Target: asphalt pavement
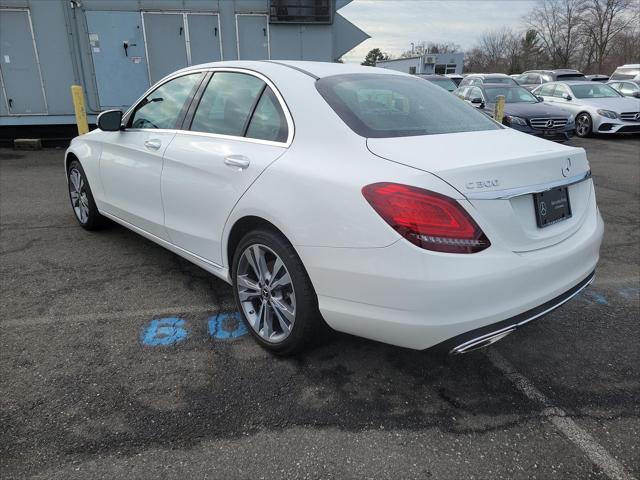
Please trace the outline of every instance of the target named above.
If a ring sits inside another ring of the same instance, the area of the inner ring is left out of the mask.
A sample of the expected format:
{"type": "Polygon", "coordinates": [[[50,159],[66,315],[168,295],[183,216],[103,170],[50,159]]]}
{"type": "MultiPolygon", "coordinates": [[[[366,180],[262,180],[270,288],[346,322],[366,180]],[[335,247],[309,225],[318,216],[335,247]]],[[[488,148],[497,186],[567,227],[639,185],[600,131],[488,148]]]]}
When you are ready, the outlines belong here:
{"type": "Polygon", "coordinates": [[[295,358],[274,358],[255,344],[238,323],[230,287],[186,261],[116,224],[98,232],[85,232],[76,223],[68,203],[61,150],[0,152],[0,478],[76,479],[151,478],[339,478],[474,478],[483,479],[542,478],[640,478],[640,138],[596,138],[569,142],[587,149],[606,231],[595,283],[572,302],[487,349],[445,359],[426,352],[406,350],[337,333],[313,350],[295,358]]]}

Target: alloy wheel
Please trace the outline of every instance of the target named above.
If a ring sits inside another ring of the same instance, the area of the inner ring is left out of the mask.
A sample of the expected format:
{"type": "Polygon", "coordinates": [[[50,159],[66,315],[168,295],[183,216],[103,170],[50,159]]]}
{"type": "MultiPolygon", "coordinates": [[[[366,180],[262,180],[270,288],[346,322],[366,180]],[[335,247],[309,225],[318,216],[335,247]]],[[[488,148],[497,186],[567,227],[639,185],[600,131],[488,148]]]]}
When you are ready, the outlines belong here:
{"type": "Polygon", "coordinates": [[[578,136],[582,137],[586,136],[590,133],[591,129],[591,121],[588,115],[582,113],[576,120],[576,132],[578,136]]]}
{"type": "Polygon", "coordinates": [[[89,200],[87,196],[87,189],[82,175],[77,168],[72,168],[69,173],[69,189],[71,201],[74,212],[80,223],[84,224],[88,221],[89,215],[89,200]]]}
{"type": "Polygon", "coordinates": [[[246,248],[239,259],[236,275],[236,287],[240,304],[246,318],[253,329],[260,337],[271,343],[279,343],[285,340],[290,334],[294,326],[296,310],[295,292],[290,274],[281,258],[270,248],[261,244],[253,244],[246,248]]]}

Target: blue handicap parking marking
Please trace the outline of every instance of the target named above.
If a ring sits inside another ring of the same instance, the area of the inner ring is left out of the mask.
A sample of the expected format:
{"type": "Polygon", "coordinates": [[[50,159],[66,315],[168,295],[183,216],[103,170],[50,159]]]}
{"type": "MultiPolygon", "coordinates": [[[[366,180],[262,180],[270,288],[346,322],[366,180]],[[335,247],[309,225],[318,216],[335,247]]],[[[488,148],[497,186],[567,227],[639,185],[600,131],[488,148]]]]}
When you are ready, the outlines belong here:
{"type": "Polygon", "coordinates": [[[176,344],[185,340],[187,336],[187,331],[185,327],[185,320],[177,317],[167,317],[169,318],[153,319],[141,332],[140,339],[142,344],[149,346],[167,346],[176,344]]]}
{"type": "Polygon", "coordinates": [[[583,301],[589,304],[596,304],[604,306],[610,306],[610,304],[606,297],[601,293],[593,289],[589,289],[582,292],[579,298],[583,301]]]}
{"type": "Polygon", "coordinates": [[[208,331],[210,336],[215,338],[224,340],[242,337],[248,333],[245,325],[241,319],[239,312],[225,312],[209,317],[208,322],[208,331]]]}

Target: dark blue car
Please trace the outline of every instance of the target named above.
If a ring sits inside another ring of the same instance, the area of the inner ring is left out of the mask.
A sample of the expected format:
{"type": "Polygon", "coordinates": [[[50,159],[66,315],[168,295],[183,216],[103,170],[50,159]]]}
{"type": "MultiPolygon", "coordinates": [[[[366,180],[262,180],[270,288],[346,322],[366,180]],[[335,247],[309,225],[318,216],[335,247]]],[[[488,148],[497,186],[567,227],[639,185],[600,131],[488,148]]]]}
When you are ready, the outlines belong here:
{"type": "Polygon", "coordinates": [[[545,103],[523,87],[500,84],[485,84],[472,86],[460,87],[454,91],[456,95],[492,116],[494,111],[497,96],[501,95],[505,96],[505,104],[503,124],[510,127],[523,132],[556,141],[566,141],[575,133],[575,118],[571,113],[558,107],[545,103]]]}

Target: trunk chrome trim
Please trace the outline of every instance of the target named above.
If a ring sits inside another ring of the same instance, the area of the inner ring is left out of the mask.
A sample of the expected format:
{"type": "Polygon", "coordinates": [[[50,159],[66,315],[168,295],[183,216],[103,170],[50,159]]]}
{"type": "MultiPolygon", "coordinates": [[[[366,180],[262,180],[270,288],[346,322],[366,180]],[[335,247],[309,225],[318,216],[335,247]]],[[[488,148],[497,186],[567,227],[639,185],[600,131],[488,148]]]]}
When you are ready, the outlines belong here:
{"type": "Polygon", "coordinates": [[[551,190],[555,188],[573,185],[590,179],[593,176],[590,169],[587,172],[574,176],[540,184],[533,185],[508,189],[465,193],[464,194],[468,200],[506,200],[520,196],[543,192],[551,190]]]}

